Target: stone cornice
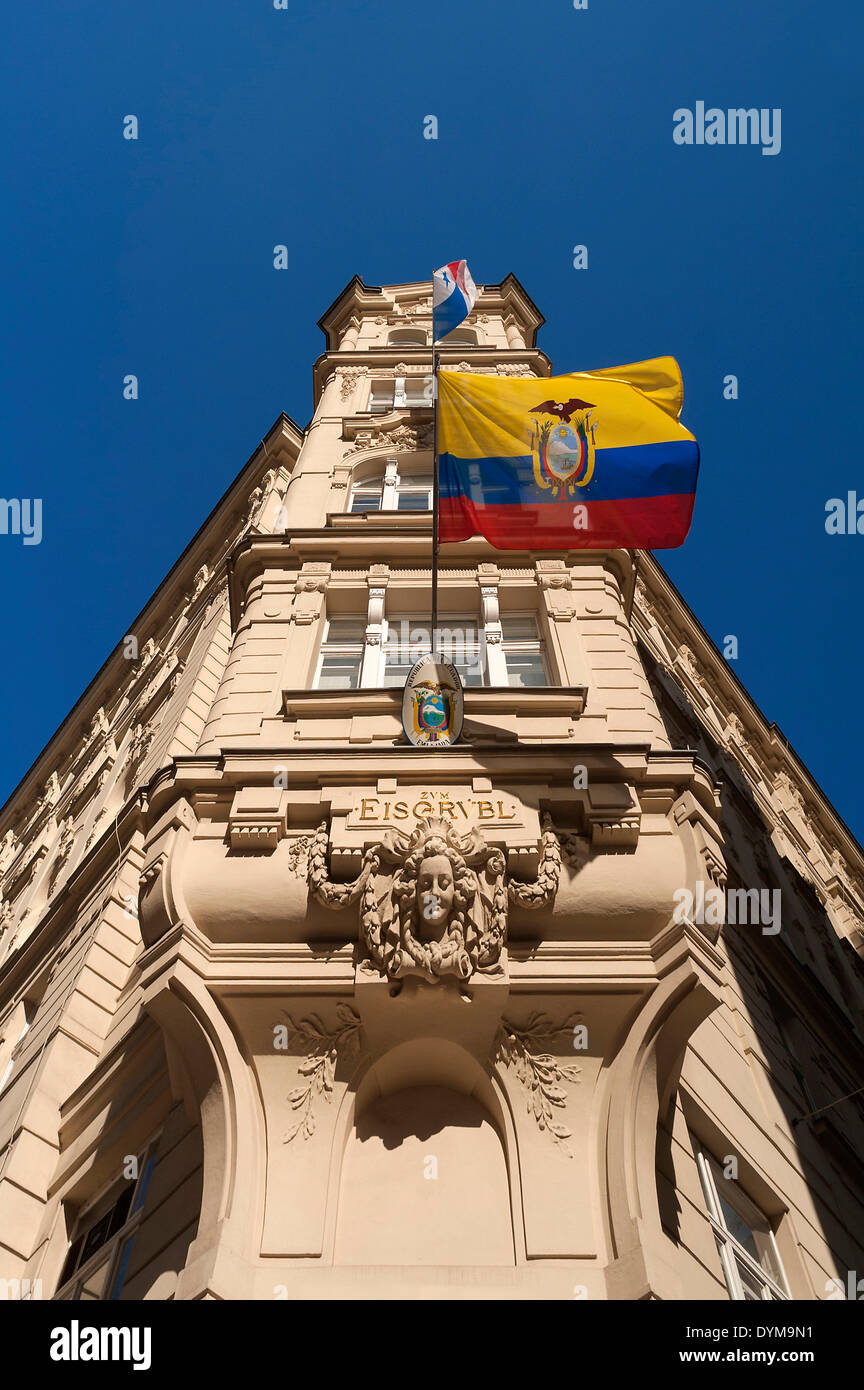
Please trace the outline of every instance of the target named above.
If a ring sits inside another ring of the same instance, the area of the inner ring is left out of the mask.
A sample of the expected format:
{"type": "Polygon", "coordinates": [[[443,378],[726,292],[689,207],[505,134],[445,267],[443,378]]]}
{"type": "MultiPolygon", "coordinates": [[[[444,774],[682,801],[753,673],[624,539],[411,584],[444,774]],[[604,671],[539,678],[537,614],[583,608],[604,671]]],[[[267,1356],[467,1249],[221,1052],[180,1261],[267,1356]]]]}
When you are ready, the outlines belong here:
{"type": "MultiPolygon", "coordinates": [[[[316,406],[329,379],[337,371],[361,372],[368,376],[387,377],[406,374],[400,368],[405,368],[410,376],[432,372],[432,347],[394,344],[344,351],[330,350],[320,356],[313,365],[314,402],[316,406]]],[[[535,348],[510,349],[492,345],[468,346],[462,344],[438,348],[442,370],[471,370],[506,376],[508,367],[528,365],[539,379],[552,375],[552,362],[545,353],[535,348]]]]}
{"type": "MultiPolygon", "coordinates": [[[[317,323],[326,337],[328,350],[332,349],[353,316],[369,313],[392,313],[398,304],[429,298],[431,291],[431,274],[429,280],[382,287],[367,286],[360,276],[355,275],[321,316],[317,323]]],[[[501,311],[511,313],[522,329],[529,349],[534,346],[538,329],[545,323],[545,319],[517,278],[511,272],[498,284],[479,284],[475,312],[501,311]]]]}
{"type": "Polygon", "coordinates": [[[771,826],[779,827],[808,863],[826,898],[854,885],[860,904],[864,903],[864,851],[777,725],[765,717],[655,558],[649,552],[639,552],[638,578],[632,612],[633,628],[672,681],[690,698],[693,709],[713,737],[742,770],[756,802],[771,826]],[[834,852],[839,849],[856,884],[843,885],[841,872],[827,875],[812,853],[817,846],[826,862],[831,866],[834,852]],[[801,826],[780,806],[781,794],[800,811],[801,826]],[[667,644],[669,653],[663,651],[650,633],[654,623],[667,644]],[[778,794],[778,788],[788,784],[789,793],[778,794]],[[762,784],[754,780],[754,769],[762,784]]]}

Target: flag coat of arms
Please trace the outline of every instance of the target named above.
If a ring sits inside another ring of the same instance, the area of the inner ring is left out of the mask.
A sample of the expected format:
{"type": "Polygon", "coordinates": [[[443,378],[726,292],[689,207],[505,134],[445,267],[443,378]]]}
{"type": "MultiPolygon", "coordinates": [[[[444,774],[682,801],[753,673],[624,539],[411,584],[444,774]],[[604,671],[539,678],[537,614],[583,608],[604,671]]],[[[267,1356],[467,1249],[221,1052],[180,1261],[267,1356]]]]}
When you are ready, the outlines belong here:
{"type": "Polygon", "coordinates": [[[700,453],[694,436],[679,423],[684,388],[677,361],[666,357],[627,366],[549,378],[507,378],[465,373],[439,372],[439,542],[460,541],[480,533],[497,549],[672,548],[683,544],[692,519],[700,453]]]}
{"type": "Polygon", "coordinates": [[[433,341],[437,342],[462,322],[473,309],[478,294],[465,259],[447,264],[433,273],[433,341]]]}

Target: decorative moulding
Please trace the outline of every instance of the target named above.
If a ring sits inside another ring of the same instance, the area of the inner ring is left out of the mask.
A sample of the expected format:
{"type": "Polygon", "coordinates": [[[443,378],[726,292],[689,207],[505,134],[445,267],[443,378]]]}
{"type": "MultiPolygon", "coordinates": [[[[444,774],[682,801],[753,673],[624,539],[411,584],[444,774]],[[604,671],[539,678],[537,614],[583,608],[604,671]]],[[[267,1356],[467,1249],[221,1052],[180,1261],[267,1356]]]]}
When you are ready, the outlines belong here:
{"type": "Polygon", "coordinates": [[[286,794],[278,787],[242,787],[235,794],[228,822],[228,837],[232,850],[244,852],[272,852],[286,833],[286,794]]]}

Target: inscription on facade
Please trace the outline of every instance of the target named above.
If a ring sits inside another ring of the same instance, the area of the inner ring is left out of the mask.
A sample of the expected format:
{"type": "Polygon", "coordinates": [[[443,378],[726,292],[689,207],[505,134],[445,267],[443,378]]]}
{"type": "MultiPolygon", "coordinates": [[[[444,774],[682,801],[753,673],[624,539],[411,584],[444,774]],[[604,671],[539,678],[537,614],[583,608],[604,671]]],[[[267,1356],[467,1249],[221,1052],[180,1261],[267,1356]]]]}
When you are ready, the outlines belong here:
{"type": "Polygon", "coordinates": [[[494,791],[479,794],[465,790],[447,791],[421,791],[407,787],[400,793],[369,795],[360,798],[349,813],[348,820],[349,827],[378,823],[418,821],[430,817],[453,822],[481,822],[503,824],[513,824],[521,820],[519,803],[506,796],[500,796],[494,791]]]}

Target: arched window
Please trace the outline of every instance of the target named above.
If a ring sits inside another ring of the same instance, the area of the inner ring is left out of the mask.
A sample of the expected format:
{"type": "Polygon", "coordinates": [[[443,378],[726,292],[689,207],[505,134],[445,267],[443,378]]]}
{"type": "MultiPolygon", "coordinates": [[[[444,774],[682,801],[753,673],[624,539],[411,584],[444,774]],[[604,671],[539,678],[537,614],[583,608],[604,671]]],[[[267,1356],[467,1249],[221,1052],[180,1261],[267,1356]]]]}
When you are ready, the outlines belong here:
{"type": "Polygon", "coordinates": [[[388,343],[392,345],[413,346],[425,346],[427,342],[427,335],[425,330],[417,328],[397,328],[390,331],[388,335],[388,343]]]}
{"type": "Polygon", "coordinates": [[[442,345],[447,347],[456,346],[477,346],[478,340],[476,330],[469,328],[460,326],[449,333],[442,339],[442,345]]]}

